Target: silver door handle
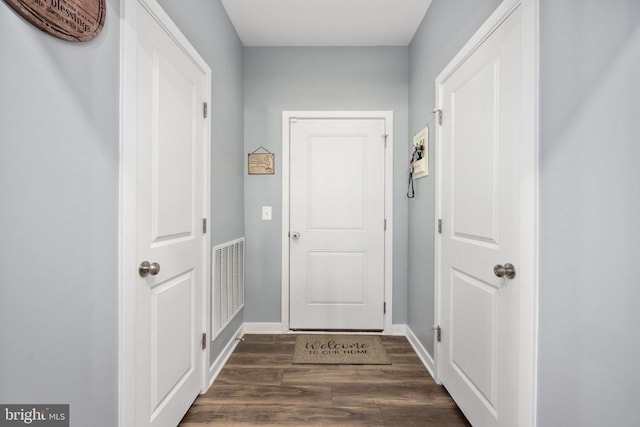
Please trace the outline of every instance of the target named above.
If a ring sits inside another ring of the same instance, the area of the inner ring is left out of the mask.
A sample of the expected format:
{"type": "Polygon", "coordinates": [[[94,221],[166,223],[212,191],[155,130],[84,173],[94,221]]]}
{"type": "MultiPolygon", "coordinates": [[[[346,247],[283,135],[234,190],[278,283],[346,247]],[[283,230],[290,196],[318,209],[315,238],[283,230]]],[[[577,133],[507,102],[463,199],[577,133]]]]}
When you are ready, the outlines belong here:
{"type": "Polygon", "coordinates": [[[155,276],[156,275],[160,272],[160,265],[156,262],[151,263],[148,261],[143,261],[140,265],[138,270],[141,277],[146,277],[149,275],[155,276]]]}
{"type": "Polygon", "coordinates": [[[516,275],[516,271],[514,265],[507,262],[504,266],[499,264],[494,266],[494,273],[497,277],[502,278],[513,279],[516,275]]]}
{"type": "Polygon", "coordinates": [[[293,232],[292,231],[291,236],[294,240],[298,240],[300,237],[300,233],[298,232],[293,232]]]}

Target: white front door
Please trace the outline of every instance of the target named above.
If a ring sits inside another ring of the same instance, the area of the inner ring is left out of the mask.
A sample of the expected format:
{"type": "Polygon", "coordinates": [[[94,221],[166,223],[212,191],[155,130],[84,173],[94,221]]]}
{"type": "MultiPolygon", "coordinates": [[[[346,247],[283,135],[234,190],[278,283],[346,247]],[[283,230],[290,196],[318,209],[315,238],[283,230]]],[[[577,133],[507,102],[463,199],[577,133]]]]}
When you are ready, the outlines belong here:
{"type": "Polygon", "coordinates": [[[385,119],[353,119],[310,118],[293,120],[290,124],[290,329],[384,330],[385,224],[385,119]]]}
{"type": "Polygon", "coordinates": [[[135,396],[136,426],[176,426],[201,390],[203,381],[201,337],[204,330],[202,311],[206,273],[206,238],[202,228],[202,221],[207,209],[205,202],[206,179],[207,127],[203,112],[203,101],[207,99],[208,74],[152,14],[138,2],[137,11],[137,66],[136,257],[138,263],[149,262],[149,272],[140,271],[136,285],[136,347],[135,396]]]}
{"type": "Polygon", "coordinates": [[[498,426],[511,427],[519,425],[519,342],[521,278],[518,274],[521,263],[521,181],[521,150],[523,137],[521,96],[521,7],[517,7],[502,23],[492,30],[474,51],[455,66],[452,72],[441,81],[438,88],[442,117],[440,153],[440,216],[443,220],[439,271],[441,283],[440,325],[442,329],[438,368],[440,379],[474,427],[498,426]],[[494,266],[514,264],[516,276],[512,279],[498,277],[503,271],[494,272],[494,266]]]}

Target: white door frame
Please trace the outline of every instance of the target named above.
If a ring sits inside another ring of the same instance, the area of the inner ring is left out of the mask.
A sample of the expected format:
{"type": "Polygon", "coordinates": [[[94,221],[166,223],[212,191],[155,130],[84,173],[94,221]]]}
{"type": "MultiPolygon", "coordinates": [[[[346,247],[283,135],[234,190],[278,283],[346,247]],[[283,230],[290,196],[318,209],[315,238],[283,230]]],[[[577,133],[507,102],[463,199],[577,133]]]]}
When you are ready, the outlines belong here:
{"type": "MultiPolygon", "coordinates": [[[[435,80],[436,92],[435,106],[438,110],[442,105],[442,85],[460,66],[516,8],[522,7],[521,48],[521,94],[522,98],[521,117],[522,145],[520,163],[522,179],[520,188],[521,236],[521,259],[518,273],[522,288],[520,299],[519,348],[520,359],[519,376],[519,427],[531,427],[536,425],[537,387],[538,294],[538,220],[538,172],[539,74],[538,68],[539,36],[539,0],[505,0],[487,20],[445,68],[435,80]]],[[[436,233],[435,248],[435,325],[440,324],[442,286],[440,266],[441,258],[441,234],[436,233]]],[[[442,136],[441,127],[436,124],[436,219],[441,217],[442,194],[441,183],[442,160],[441,156],[442,136]]],[[[434,336],[436,381],[440,382],[439,371],[440,361],[440,347],[434,336]]]]}
{"type": "Polygon", "coordinates": [[[385,235],[384,250],[385,264],[384,291],[386,306],[386,311],[384,321],[384,334],[392,334],[393,256],[393,111],[283,111],[282,116],[282,304],[281,308],[282,314],[281,330],[284,334],[290,332],[289,304],[290,283],[289,278],[289,249],[290,241],[289,237],[290,221],[290,120],[295,118],[314,119],[384,119],[387,136],[387,143],[385,149],[385,190],[385,217],[387,225],[385,235]]]}
{"type": "MultiPolygon", "coordinates": [[[[130,118],[136,117],[137,103],[137,18],[136,8],[138,2],[148,10],[179,45],[187,55],[207,73],[207,80],[205,84],[206,102],[210,104],[211,82],[211,69],[155,0],[120,0],[121,9],[120,76],[120,134],[119,167],[119,273],[118,277],[119,297],[119,348],[118,353],[119,367],[118,390],[118,426],[123,427],[135,425],[136,405],[135,375],[136,371],[136,322],[136,282],[128,272],[137,271],[136,246],[136,160],[137,121],[130,118]]],[[[202,286],[202,329],[210,338],[210,289],[209,285],[211,272],[209,267],[211,246],[210,232],[204,235],[203,254],[205,261],[202,286]]],[[[211,120],[207,119],[204,140],[204,208],[203,216],[210,221],[211,159],[210,139],[211,131],[211,120]]],[[[207,375],[209,371],[209,345],[202,354],[202,387],[203,393],[208,386],[207,375]]]]}

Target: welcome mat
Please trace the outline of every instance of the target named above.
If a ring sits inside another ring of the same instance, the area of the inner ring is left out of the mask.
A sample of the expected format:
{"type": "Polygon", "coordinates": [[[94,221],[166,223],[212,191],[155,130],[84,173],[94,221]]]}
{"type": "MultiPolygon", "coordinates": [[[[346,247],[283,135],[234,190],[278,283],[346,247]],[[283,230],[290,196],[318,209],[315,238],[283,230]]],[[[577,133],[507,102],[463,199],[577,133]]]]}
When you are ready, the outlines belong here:
{"type": "Polygon", "coordinates": [[[310,334],[297,336],[293,359],[293,364],[353,364],[360,365],[367,364],[380,365],[391,364],[380,338],[373,335],[320,335],[310,334]]]}

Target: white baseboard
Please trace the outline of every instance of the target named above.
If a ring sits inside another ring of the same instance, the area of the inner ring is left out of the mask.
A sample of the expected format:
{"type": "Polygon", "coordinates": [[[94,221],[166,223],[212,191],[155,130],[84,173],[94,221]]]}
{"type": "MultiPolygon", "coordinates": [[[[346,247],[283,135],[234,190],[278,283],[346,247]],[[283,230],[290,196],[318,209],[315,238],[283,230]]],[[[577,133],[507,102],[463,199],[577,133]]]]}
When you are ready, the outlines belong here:
{"type": "Polygon", "coordinates": [[[249,333],[256,334],[282,334],[282,324],[278,322],[268,323],[270,322],[258,322],[256,323],[244,323],[242,332],[245,334],[249,333]]]}
{"type": "MultiPolygon", "coordinates": [[[[247,333],[260,334],[275,334],[288,333],[288,331],[282,329],[282,323],[274,322],[245,322],[242,329],[242,333],[247,334],[247,333]]],[[[393,324],[390,331],[385,331],[385,334],[397,336],[406,336],[407,325],[403,324],[393,324]]],[[[304,333],[314,333],[310,331],[304,331],[304,333]]],[[[316,333],[327,333],[321,331],[316,333]]]]}
{"type": "Polygon", "coordinates": [[[406,324],[393,324],[391,329],[389,333],[389,335],[396,336],[406,336],[407,326],[406,324]]]}
{"type": "Polygon", "coordinates": [[[436,383],[441,384],[436,374],[436,368],[435,361],[420,342],[413,332],[409,326],[407,326],[405,335],[412,346],[425,367],[429,372],[436,382],[436,383]]]}
{"type": "Polygon", "coordinates": [[[210,367],[208,375],[209,379],[207,389],[210,388],[235,349],[239,341],[235,338],[242,334],[243,326],[245,325],[241,325],[235,333],[231,335],[231,337],[229,341],[220,354],[213,363],[210,367]]]}

